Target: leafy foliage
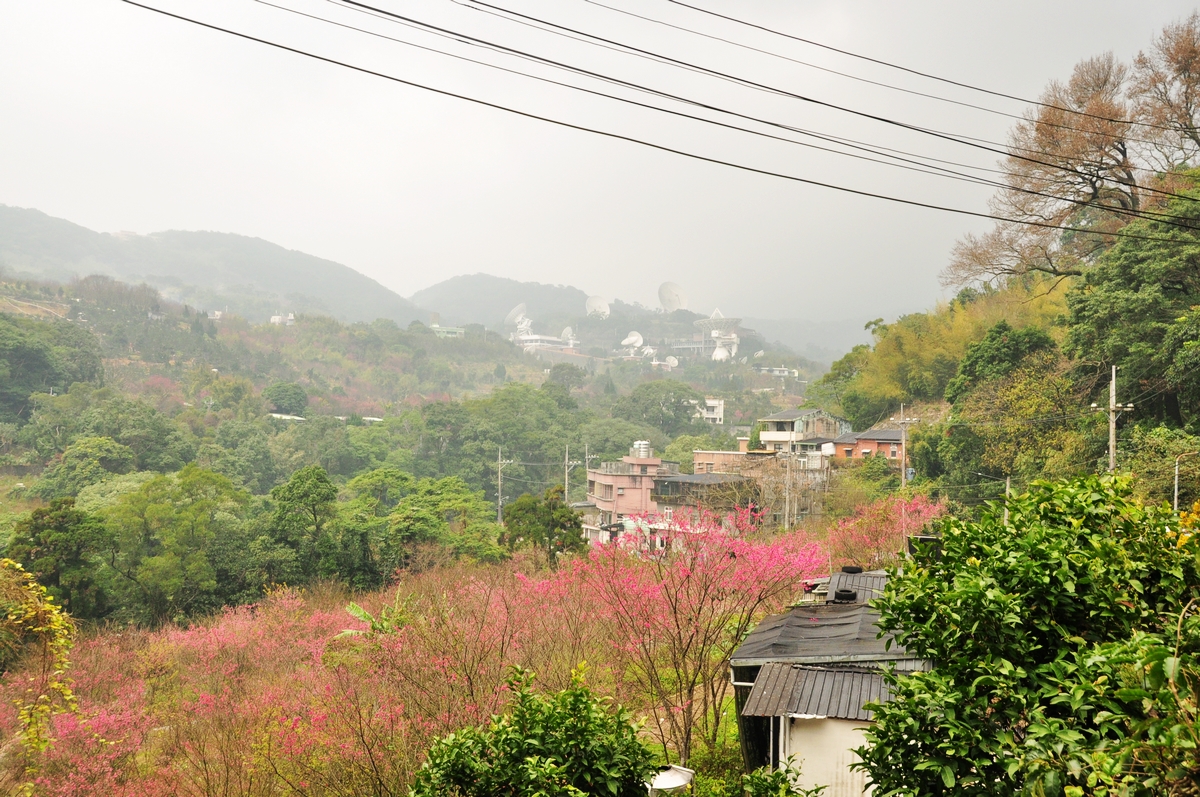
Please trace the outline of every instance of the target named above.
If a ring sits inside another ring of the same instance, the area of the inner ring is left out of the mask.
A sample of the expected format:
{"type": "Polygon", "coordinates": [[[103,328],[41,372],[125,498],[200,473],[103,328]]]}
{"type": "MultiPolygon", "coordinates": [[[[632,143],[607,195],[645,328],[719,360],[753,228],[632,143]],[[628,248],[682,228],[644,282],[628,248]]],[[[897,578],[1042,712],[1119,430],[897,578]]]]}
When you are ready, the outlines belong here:
{"type": "MultiPolygon", "coordinates": [[[[1194,543],[1179,544],[1175,521],[1165,512],[1133,501],[1127,480],[1090,477],[1068,482],[1040,482],[1008,502],[1008,521],[996,505],[976,523],[953,518],[943,522],[940,547],[925,549],[892,578],[879,604],[881,629],[912,653],[934,663],[931,672],[891,676],[894,699],[875,709],[875,725],[867,731],[868,744],[859,751],[875,789],[920,794],[1009,795],[1029,789],[1049,795],[1062,788],[1064,772],[1083,779],[1078,767],[1067,766],[1072,755],[1103,752],[1121,722],[1087,696],[1102,681],[1092,681],[1088,663],[1095,653],[1145,634],[1162,633],[1200,584],[1194,543]],[[1044,757],[1057,761],[1065,749],[1067,762],[1056,768],[1038,762],[1044,757]]],[[[1142,711],[1137,698],[1116,694],[1127,717],[1138,717],[1142,711]]]]}
{"type": "Polygon", "coordinates": [[[76,382],[100,382],[104,376],[97,341],[83,329],[66,322],[47,322],[0,314],[0,422],[11,422],[28,418],[31,410],[30,396],[36,393],[47,393],[52,389],[63,392],[76,382]]]}
{"type": "Polygon", "coordinates": [[[629,714],[622,709],[611,710],[585,686],[581,669],[574,672],[570,687],[550,697],[532,691],[532,675],[518,670],[508,682],[514,697],[508,713],[495,717],[486,728],[465,728],[434,744],[412,790],[414,797],[441,797],[452,793],[464,797],[490,797],[503,794],[554,797],[583,797],[587,795],[611,795],[615,797],[639,797],[645,793],[645,781],[652,768],[653,755],[641,741],[629,714]]]}

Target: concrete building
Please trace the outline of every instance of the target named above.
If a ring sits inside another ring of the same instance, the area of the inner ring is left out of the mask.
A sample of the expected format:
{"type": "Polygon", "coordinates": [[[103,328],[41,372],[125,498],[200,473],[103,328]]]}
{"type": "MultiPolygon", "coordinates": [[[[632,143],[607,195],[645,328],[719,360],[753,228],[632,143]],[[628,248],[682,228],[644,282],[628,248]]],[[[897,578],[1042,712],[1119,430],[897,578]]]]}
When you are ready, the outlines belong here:
{"type": "Polygon", "coordinates": [[[842,435],[832,441],[836,457],[840,459],[859,459],[872,456],[881,455],[898,462],[902,456],[902,432],[898,429],[879,429],[842,435]]]}
{"type": "Polygon", "coordinates": [[[713,425],[723,425],[725,416],[725,399],[705,397],[703,405],[697,405],[697,417],[713,425]]]}
{"type": "Polygon", "coordinates": [[[603,528],[632,516],[647,513],[655,513],[659,510],[653,498],[655,478],[679,475],[678,463],[665,461],[655,455],[648,441],[636,441],[630,451],[629,455],[616,462],[602,462],[599,468],[589,468],[587,472],[587,501],[596,505],[593,522],[589,524],[585,515],[584,532],[589,542],[610,542],[612,537],[603,528]]]}
{"type": "Polygon", "coordinates": [[[831,440],[850,433],[852,429],[850,422],[819,409],[797,409],[777,413],[758,420],[761,425],[759,437],[762,446],[768,450],[794,452],[802,450],[798,445],[803,441],[819,438],[831,440]]]}

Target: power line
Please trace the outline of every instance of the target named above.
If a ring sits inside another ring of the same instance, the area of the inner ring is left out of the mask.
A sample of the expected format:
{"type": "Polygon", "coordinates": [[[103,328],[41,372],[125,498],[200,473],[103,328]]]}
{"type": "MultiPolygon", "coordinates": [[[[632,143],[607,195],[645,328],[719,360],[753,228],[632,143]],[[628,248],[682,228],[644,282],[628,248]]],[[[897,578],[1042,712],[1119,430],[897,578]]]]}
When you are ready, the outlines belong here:
{"type": "MultiPolygon", "coordinates": [[[[354,0],[326,0],[331,3],[369,11],[374,15],[393,19],[443,35],[558,68],[717,112],[796,132],[810,133],[786,125],[724,109],[716,106],[582,68],[428,23],[354,0]]],[[[1093,177],[1073,169],[973,143],[964,137],[916,126],[739,78],[645,51],[514,12],[505,11],[511,14],[619,46],[745,85],[799,100],[987,151],[1074,174],[1089,179],[1093,177]]],[[[1098,205],[1088,202],[1055,196],[1007,185],[992,183],[997,187],[1066,202],[1083,207],[1098,207],[1115,214],[1136,218],[1180,220],[1187,222],[1180,225],[1190,229],[1196,227],[1192,221],[1172,214],[1098,205]]],[[[1136,186],[1141,190],[1199,202],[1195,198],[1143,186],[1136,186]]],[[[471,0],[475,4],[493,8],[497,7],[471,0]]],[[[1117,182],[1103,176],[1106,182],[1117,182]]],[[[963,175],[968,180],[977,179],[963,175]]]]}
{"type": "MultiPolygon", "coordinates": [[[[258,3],[283,11],[393,42],[531,79],[644,108],[749,134],[850,158],[929,175],[983,186],[1013,190],[1026,194],[1063,201],[1082,207],[1098,207],[1085,201],[1068,199],[1028,189],[1014,188],[1004,183],[877,151],[866,145],[858,146],[850,140],[819,134],[788,126],[781,126],[818,139],[874,153],[900,162],[887,161],[820,146],[658,106],[559,81],[400,39],[263,0],[253,0],[258,3]]],[[[1147,211],[1129,211],[1118,208],[1109,208],[1111,212],[1136,218],[1151,218],[1164,217],[1168,219],[1187,218],[1147,211]]],[[[1195,230],[1195,223],[1173,225],[1195,230]]],[[[960,164],[965,168],[981,168],[960,164]]],[[[986,169],[985,171],[1003,173],[996,170],[986,169]]]]}
{"type": "Polygon", "coordinates": [[[808,39],[780,32],[773,29],[677,0],[666,1],[705,14],[806,44],[925,78],[974,91],[1020,102],[1026,104],[1060,111],[1096,120],[1137,126],[1177,133],[1183,129],[1139,121],[1119,119],[1072,109],[1050,103],[1030,99],[985,88],[924,72],[808,39]]]}
{"type": "MultiPolygon", "coordinates": [[[[791,98],[901,128],[1012,158],[1075,174],[1092,180],[1096,175],[1083,174],[1079,170],[1017,154],[1013,150],[1029,152],[1034,150],[1010,147],[991,140],[938,130],[908,123],[814,98],[680,60],[628,45],[497,6],[478,0],[468,0],[473,5],[480,6],[481,10],[492,9],[511,16],[503,18],[560,36],[559,30],[576,35],[566,37],[578,41],[577,36],[582,36],[622,48],[632,54],[694,71],[700,71],[723,80],[770,93],[791,98]],[[527,20],[547,27],[542,29],[521,20],[527,20]]],[[[371,9],[379,13],[403,19],[423,26],[428,24],[353,0],[335,0],[340,3],[371,9]]],[[[1198,202],[1195,198],[1145,186],[1137,186],[1140,190],[1198,202]]],[[[575,70],[580,68],[525,53],[530,57],[568,69],[575,70]]],[[[486,43],[513,52],[522,52],[493,43],[486,43]]],[[[1101,177],[1106,182],[1122,183],[1111,178],[1101,177]]],[[[1039,153],[1050,157],[1054,153],[1039,153]]]]}
{"type": "Polygon", "coordinates": [[[131,0],[119,0],[129,5],[232,36],[411,87],[531,119],[639,145],[703,162],[738,169],[747,172],[864,197],[933,210],[1041,228],[1097,235],[1171,243],[1176,239],[1127,233],[1122,231],[1106,232],[1036,221],[1011,219],[994,214],[946,206],[866,191],[745,165],[683,150],[617,133],[568,122],[424,84],[362,67],[280,43],[225,28],[131,0]]]}

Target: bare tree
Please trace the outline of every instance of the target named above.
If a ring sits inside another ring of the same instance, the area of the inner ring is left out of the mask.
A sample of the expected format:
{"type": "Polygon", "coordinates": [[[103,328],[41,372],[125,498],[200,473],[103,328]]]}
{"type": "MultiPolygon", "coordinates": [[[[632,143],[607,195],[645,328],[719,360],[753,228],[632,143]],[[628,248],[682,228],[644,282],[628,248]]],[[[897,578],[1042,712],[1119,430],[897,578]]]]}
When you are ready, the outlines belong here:
{"type": "Polygon", "coordinates": [[[1145,125],[1138,138],[1149,139],[1151,143],[1144,147],[1144,157],[1160,171],[1168,171],[1187,164],[1194,164],[1200,149],[1200,130],[1197,126],[1197,117],[1200,112],[1200,13],[1194,12],[1183,21],[1167,25],[1153,43],[1149,53],[1140,52],[1134,62],[1129,91],[1135,121],[1145,125]]]}
{"type": "Polygon", "coordinates": [[[1001,281],[1006,277],[1034,272],[1059,277],[1080,275],[1090,261],[1112,241],[1110,237],[1085,234],[1064,234],[1059,230],[1029,225],[1059,225],[1106,232],[1118,230],[1142,205],[1139,177],[1141,172],[1131,153],[1129,107],[1126,97],[1127,69],[1110,52],[1078,63],[1067,83],[1052,81],[1041,97],[1041,104],[1013,127],[1009,137],[1008,156],[1001,164],[1006,185],[989,202],[993,213],[1008,219],[983,236],[968,235],[958,242],[942,281],[948,285],[1001,281]]]}

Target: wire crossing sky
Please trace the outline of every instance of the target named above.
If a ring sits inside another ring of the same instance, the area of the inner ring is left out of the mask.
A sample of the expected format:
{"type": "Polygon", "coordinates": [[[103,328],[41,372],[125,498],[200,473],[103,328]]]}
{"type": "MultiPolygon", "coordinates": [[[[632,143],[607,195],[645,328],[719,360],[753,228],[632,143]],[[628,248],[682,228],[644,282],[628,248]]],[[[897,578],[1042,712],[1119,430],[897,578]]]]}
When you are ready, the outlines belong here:
{"type": "Polygon", "coordinates": [[[693,308],[749,317],[863,321],[926,308],[941,294],[936,280],[956,237],[988,228],[988,220],[882,202],[869,194],[984,215],[999,154],[928,136],[924,129],[949,131],[968,142],[999,142],[1024,107],[1012,98],[1036,98],[1050,79],[1065,79],[1076,61],[1110,50],[1127,61],[1165,25],[1192,11],[1185,3],[1163,2],[1134,12],[1115,3],[906,4],[749,2],[698,6],[759,25],[764,31],[664,0],[488,0],[370,0],[368,9],[320,0],[148,0],[147,5],[335,61],[570,125],[570,130],[393,83],[148,13],[115,0],[0,0],[0,101],[12,121],[0,127],[0,147],[19,156],[0,159],[0,203],[36,208],[98,230],[210,229],[251,235],[347,264],[405,295],[454,275],[475,272],[579,287],[590,293],[655,304],[654,291],[666,279],[684,286],[693,308]],[[691,159],[582,132],[588,128],[699,156],[691,159]],[[880,64],[786,38],[790,35],[884,62],[880,64]],[[420,22],[402,29],[388,13],[420,22]],[[835,193],[814,184],[835,185],[856,193],[835,193]],[[888,64],[941,77],[936,82],[888,64]]]}

